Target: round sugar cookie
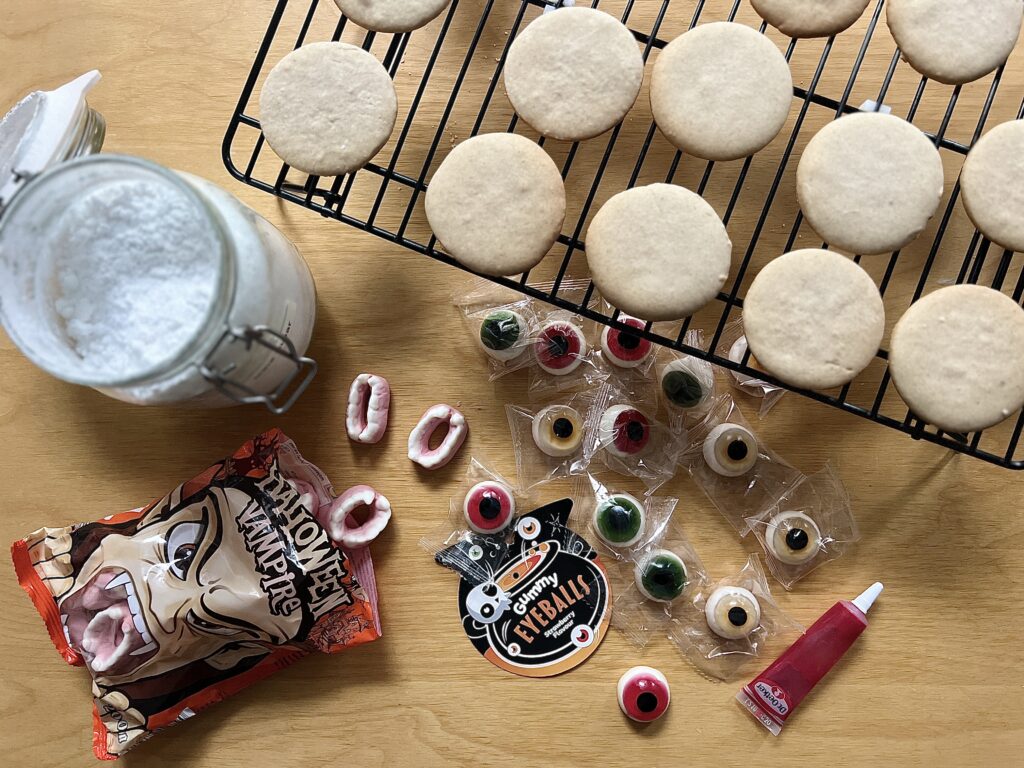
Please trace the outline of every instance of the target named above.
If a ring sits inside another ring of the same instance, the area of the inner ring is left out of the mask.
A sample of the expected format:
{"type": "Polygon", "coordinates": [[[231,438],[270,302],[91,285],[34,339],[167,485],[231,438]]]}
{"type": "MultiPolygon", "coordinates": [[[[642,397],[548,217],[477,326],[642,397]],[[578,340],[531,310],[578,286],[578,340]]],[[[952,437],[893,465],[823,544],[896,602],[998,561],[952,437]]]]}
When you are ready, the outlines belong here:
{"type": "Polygon", "coordinates": [[[743,320],[745,333],[750,349],[764,369],[790,385],[807,389],[829,389],[847,384],[869,365],[880,347],[885,328],[885,315],[882,297],[872,278],[856,263],[842,254],[818,249],[806,249],[788,253],[773,260],[762,269],[751,285],[744,302],[743,320]]]}
{"type": "Polygon", "coordinates": [[[420,28],[431,21],[450,5],[451,0],[334,0],[342,13],[365,29],[382,32],[405,32],[420,28]]]}
{"type": "Polygon", "coordinates": [[[752,5],[757,13],[772,26],[788,36],[798,38],[827,37],[838,34],[853,25],[863,14],[871,0],[751,0],[752,5]]]}
{"type": "Polygon", "coordinates": [[[543,135],[560,140],[577,141],[598,136],[620,123],[637,99],[644,78],[644,62],[637,42],[626,26],[606,12],[586,7],[565,7],[538,17],[519,34],[510,48],[504,71],[504,83],[511,104],[524,120],[543,135]]]}
{"type": "Polygon", "coordinates": [[[886,5],[888,26],[904,57],[912,67],[925,76],[947,84],[962,84],[977,80],[1001,66],[1014,50],[1024,16],[1024,3],[1018,0],[890,0],[886,5]]]}
{"type": "Polygon", "coordinates": [[[1017,120],[999,125],[989,132],[973,147],[964,164],[961,177],[961,189],[966,210],[972,221],[985,236],[1002,247],[1015,251],[1024,251],[1024,121],[1017,120]]]}
{"type": "Polygon", "coordinates": [[[324,176],[340,175],[356,171],[370,161],[389,139],[397,119],[397,97],[390,76],[377,59],[359,47],[339,42],[321,42],[304,46],[288,54],[270,72],[260,94],[260,116],[263,133],[269,145],[285,163],[308,174],[324,176]]]}
{"type": "Polygon", "coordinates": [[[894,327],[890,344],[889,369],[895,386],[911,410],[923,420],[949,432],[966,433],[988,428],[1008,418],[1024,404],[1024,310],[1009,297],[991,288],[974,285],[956,285],[937,290],[912,305],[894,327]]]}
{"type": "Polygon", "coordinates": [[[496,133],[474,136],[455,147],[434,174],[426,193],[425,206],[428,220],[439,241],[454,258],[474,271],[491,276],[515,275],[531,269],[542,260],[556,240],[564,220],[566,204],[564,184],[557,166],[543,149],[528,139],[514,134],[496,133]]]}
{"type": "Polygon", "coordinates": [[[611,198],[594,217],[587,234],[586,254],[594,283],[607,300],[626,313],[647,320],[655,321],[680,319],[696,312],[715,297],[727,279],[731,266],[732,245],[725,227],[716,212],[703,198],[684,188],[668,184],[654,184],[624,191],[611,198]]]}
{"type": "Polygon", "coordinates": [[[919,129],[901,118],[881,113],[859,113],[843,117],[827,125],[810,140],[800,160],[797,172],[798,199],[808,222],[830,245],[858,254],[881,254],[902,248],[918,236],[939,206],[944,190],[943,165],[937,149],[919,129]]]}
{"type": "Polygon", "coordinates": [[[659,128],[677,148],[701,158],[711,160],[733,160],[754,154],[772,141],[785,124],[793,99],[793,81],[787,60],[772,41],[752,28],[734,22],[715,22],[696,27],[674,40],[657,56],[652,75],[650,96],[653,115],[659,128]]]}

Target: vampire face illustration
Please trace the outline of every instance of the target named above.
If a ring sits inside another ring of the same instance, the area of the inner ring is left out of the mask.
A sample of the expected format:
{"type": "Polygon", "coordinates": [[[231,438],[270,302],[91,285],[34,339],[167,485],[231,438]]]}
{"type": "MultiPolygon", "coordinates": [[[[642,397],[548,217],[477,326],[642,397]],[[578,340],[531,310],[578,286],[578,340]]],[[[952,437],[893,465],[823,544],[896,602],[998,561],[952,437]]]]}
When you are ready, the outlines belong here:
{"type": "Polygon", "coordinates": [[[288,567],[285,542],[276,527],[270,526],[258,500],[246,489],[209,487],[185,501],[174,497],[148,512],[133,531],[105,535],[74,576],[73,587],[57,599],[67,640],[84,657],[100,683],[115,684],[122,680],[153,676],[201,659],[214,668],[230,667],[241,657],[262,652],[265,645],[279,645],[297,637],[304,615],[288,567]]]}

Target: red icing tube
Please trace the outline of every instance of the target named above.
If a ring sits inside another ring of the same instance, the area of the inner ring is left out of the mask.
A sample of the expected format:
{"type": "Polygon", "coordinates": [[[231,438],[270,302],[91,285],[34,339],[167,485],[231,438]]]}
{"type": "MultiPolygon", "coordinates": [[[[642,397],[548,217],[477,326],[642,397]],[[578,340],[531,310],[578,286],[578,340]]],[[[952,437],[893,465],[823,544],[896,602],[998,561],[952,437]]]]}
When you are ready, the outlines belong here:
{"type": "Polygon", "coordinates": [[[821,617],[771,665],[740,691],[736,697],[749,713],[774,735],[779,735],[788,718],[807,695],[844,655],[868,625],[866,614],[884,587],[877,582],[853,601],[839,601],[821,617]]]}

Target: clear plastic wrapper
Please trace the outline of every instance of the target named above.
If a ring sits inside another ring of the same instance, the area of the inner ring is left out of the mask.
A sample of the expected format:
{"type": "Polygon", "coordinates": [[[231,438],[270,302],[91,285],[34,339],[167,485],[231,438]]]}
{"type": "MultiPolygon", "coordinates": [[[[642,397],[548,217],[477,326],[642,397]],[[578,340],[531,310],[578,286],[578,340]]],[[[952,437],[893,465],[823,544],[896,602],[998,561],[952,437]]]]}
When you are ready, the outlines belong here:
{"type": "Polygon", "coordinates": [[[539,329],[538,302],[510,289],[504,288],[485,280],[475,280],[466,290],[455,295],[452,302],[461,310],[472,343],[487,362],[490,371],[489,380],[493,381],[504,376],[534,364],[533,347],[539,329]]]}
{"type": "MultiPolygon", "coordinates": [[[[594,335],[598,339],[597,350],[600,364],[612,375],[623,381],[634,379],[640,379],[651,382],[653,369],[659,347],[651,342],[636,334],[599,323],[595,323],[594,335]]],[[[619,323],[640,331],[646,328],[647,322],[621,312],[616,318],[619,323]]],[[[611,318],[617,310],[603,298],[600,302],[600,312],[611,318]]]]}
{"type": "Polygon", "coordinates": [[[788,590],[798,581],[819,567],[841,556],[861,537],[852,513],[849,496],[842,481],[829,465],[820,471],[808,476],[803,476],[777,500],[755,517],[750,518],[747,522],[764,549],[768,567],[776,579],[788,590]]]}
{"type": "Polygon", "coordinates": [[[704,419],[690,428],[688,445],[680,460],[707,497],[743,538],[750,532],[750,525],[747,518],[758,515],[763,509],[775,502],[802,477],[801,473],[772,451],[760,440],[729,394],[723,394],[716,398],[704,419]]]}
{"type": "Polygon", "coordinates": [[[670,639],[696,668],[707,676],[721,680],[736,679],[752,661],[787,647],[803,631],[803,627],[783,612],[772,598],[765,574],[757,556],[753,554],[741,571],[733,576],[705,585],[688,600],[682,601],[674,607],[668,633],[670,639]]]}
{"type": "MultiPolygon", "coordinates": [[[[760,400],[759,415],[763,419],[786,393],[785,389],[755,377],[729,370],[728,373],[739,391],[749,396],[760,400]]],[[[748,347],[743,328],[742,317],[727,324],[720,339],[717,354],[736,363],[742,363],[747,353],[748,347]]]]}
{"type": "Polygon", "coordinates": [[[485,460],[473,456],[463,480],[450,500],[447,518],[433,534],[422,539],[421,546],[436,556],[445,551],[445,561],[439,563],[459,573],[473,583],[485,582],[507,557],[510,531],[518,517],[530,507],[531,498],[516,485],[499,473],[485,460]]]}
{"type": "MultiPolygon", "coordinates": [[[[676,431],[680,431],[698,421],[711,409],[719,390],[717,371],[711,363],[689,355],[664,348],[658,355],[655,373],[659,397],[665,403],[669,426],[676,431]]],[[[704,341],[703,331],[690,329],[685,336],[685,343],[691,347],[702,348],[704,341]]]]}
{"type": "Polygon", "coordinates": [[[588,466],[591,458],[585,451],[597,431],[607,395],[605,388],[599,387],[534,406],[505,405],[516,461],[517,475],[522,486],[528,489],[541,483],[582,473],[588,466]]]}
{"type": "Polygon", "coordinates": [[[708,585],[708,575],[700,557],[678,523],[670,521],[664,526],[659,535],[631,551],[629,560],[613,564],[613,577],[614,609],[612,623],[636,646],[645,647],[653,637],[665,635],[670,627],[677,606],[683,606],[708,585]]]}
{"type": "Polygon", "coordinates": [[[575,478],[573,485],[574,510],[571,522],[572,527],[583,535],[606,561],[630,561],[635,552],[662,538],[679,500],[672,497],[661,497],[631,492],[615,482],[613,477],[599,478],[588,473],[575,478]]]}
{"type": "Polygon", "coordinates": [[[675,431],[655,419],[652,411],[631,400],[628,394],[606,383],[601,388],[602,393],[598,398],[603,407],[596,429],[588,433],[585,449],[585,461],[588,466],[592,460],[597,460],[611,471],[640,479],[650,493],[675,476],[679,456],[686,443],[686,435],[675,431]]]}

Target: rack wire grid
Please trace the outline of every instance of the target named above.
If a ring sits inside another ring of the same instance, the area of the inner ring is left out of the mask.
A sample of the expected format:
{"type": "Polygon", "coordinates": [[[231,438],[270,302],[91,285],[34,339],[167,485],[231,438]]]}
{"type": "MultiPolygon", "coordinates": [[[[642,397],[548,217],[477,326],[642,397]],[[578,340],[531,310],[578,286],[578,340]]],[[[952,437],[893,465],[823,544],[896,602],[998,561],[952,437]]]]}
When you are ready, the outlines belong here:
{"type": "Polygon", "coordinates": [[[941,151],[948,180],[942,208],[919,239],[899,253],[855,259],[876,279],[885,301],[889,328],[916,299],[937,286],[965,282],[992,285],[1022,302],[1024,271],[1012,252],[999,250],[973,228],[962,209],[958,176],[964,157],[989,124],[1024,117],[1024,104],[1005,98],[1006,93],[1024,93],[1024,82],[1005,83],[1018,72],[1000,70],[976,83],[953,88],[925,79],[903,62],[884,22],[884,0],[875,0],[855,27],[832,39],[788,39],[765,24],[743,0],[594,0],[589,4],[614,14],[632,30],[649,64],[668,41],[700,23],[730,19],[760,29],[783,49],[794,73],[794,109],[777,140],[753,157],[730,163],[705,162],[677,151],[656,131],[645,89],[629,117],[607,134],[585,143],[547,142],[516,116],[500,86],[503,63],[519,29],[560,0],[454,0],[443,14],[422,30],[396,35],[368,32],[345,20],[331,0],[278,0],[222,143],[224,161],[231,175],[251,186],[460,269],[466,269],[441,250],[426,221],[422,203],[430,176],[456,142],[482,132],[511,131],[534,138],[560,164],[569,199],[565,226],[551,254],[534,271],[515,278],[490,278],[494,283],[624,331],[617,311],[597,303],[592,282],[581,302],[560,293],[569,276],[586,275],[584,232],[589,219],[611,195],[632,186],[660,181],[682,184],[704,196],[722,216],[735,246],[732,274],[716,301],[680,325],[648,324],[640,334],[656,343],[769,382],[922,440],[1010,469],[1024,470],[1024,415],[985,432],[962,435],[939,431],[913,416],[891,385],[885,349],[853,383],[832,392],[795,390],[755,367],[748,353],[736,363],[722,351],[723,332],[742,312],[744,290],[761,265],[794,247],[825,246],[804,223],[795,199],[795,160],[811,135],[830,121],[859,109],[889,109],[920,127],[941,151]],[[394,79],[401,106],[396,132],[375,161],[351,176],[330,178],[302,175],[279,161],[264,143],[254,97],[271,67],[292,49],[314,40],[351,41],[378,56],[394,79]],[[691,327],[704,330],[701,344],[685,343],[691,327]],[[866,69],[885,73],[881,80],[861,76],[866,69]]]}

